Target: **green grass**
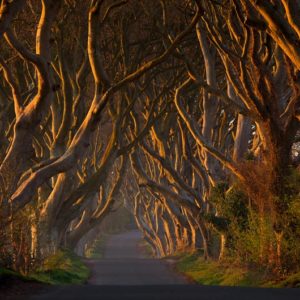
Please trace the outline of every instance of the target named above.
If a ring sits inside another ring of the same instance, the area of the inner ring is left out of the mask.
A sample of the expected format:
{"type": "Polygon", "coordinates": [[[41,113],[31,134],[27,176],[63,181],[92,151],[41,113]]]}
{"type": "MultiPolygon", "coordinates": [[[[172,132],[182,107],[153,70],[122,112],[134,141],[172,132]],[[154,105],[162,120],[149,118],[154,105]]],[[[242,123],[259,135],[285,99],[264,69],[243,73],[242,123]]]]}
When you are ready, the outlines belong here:
{"type": "Polygon", "coordinates": [[[89,275],[89,270],[84,264],[78,256],[73,253],[69,251],[58,251],[58,253],[46,259],[42,267],[31,273],[27,276],[24,276],[16,272],[4,268],[0,268],[0,281],[10,279],[18,279],[25,282],[35,281],[41,283],[61,285],[66,284],[79,284],[83,283],[88,279],[89,275]]]}
{"type": "Polygon", "coordinates": [[[79,284],[83,283],[88,279],[89,275],[89,270],[84,264],[78,256],[73,253],[69,251],[58,251],[58,253],[46,259],[43,266],[30,275],[30,277],[41,282],[51,284],[79,284]]]}
{"type": "Polygon", "coordinates": [[[180,257],[177,264],[177,270],[185,274],[192,279],[197,283],[207,285],[234,286],[263,286],[267,279],[266,275],[261,272],[250,271],[244,268],[230,264],[225,263],[221,264],[215,261],[206,261],[201,257],[196,254],[189,254],[180,257]]]}
{"type": "Polygon", "coordinates": [[[14,271],[8,269],[2,268],[0,268],[0,281],[6,279],[15,278],[19,279],[23,281],[31,281],[32,279],[28,277],[22,275],[14,271]]]}

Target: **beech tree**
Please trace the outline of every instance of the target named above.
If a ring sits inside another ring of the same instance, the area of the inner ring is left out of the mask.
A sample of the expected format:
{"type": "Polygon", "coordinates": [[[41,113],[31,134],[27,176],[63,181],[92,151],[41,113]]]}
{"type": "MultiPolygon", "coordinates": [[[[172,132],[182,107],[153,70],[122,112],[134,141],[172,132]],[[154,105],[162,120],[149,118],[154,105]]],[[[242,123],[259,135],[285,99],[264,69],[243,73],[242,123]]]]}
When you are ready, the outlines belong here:
{"type": "MultiPolygon", "coordinates": [[[[1,174],[1,209],[4,227],[14,231],[15,220],[21,218],[23,208],[29,208],[32,225],[31,247],[41,247],[41,249],[30,249],[31,253],[42,252],[42,256],[48,255],[60,245],[66,243],[74,247],[81,236],[74,238],[76,230],[86,233],[93,226],[89,225],[85,230],[80,230],[86,222],[91,224],[109,211],[109,203],[92,213],[90,206],[107,181],[108,175],[118,157],[123,156],[135,146],[135,142],[123,147],[121,135],[128,125],[128,117],[136,99],[126,100],[121,91],[132,82],[136,82],[148,72],[163,63],[172,53],[177,46],[193,28],[199,17],[199,8],[196,12],[191,21],[166,49],[161,48],[158,36],[154,36],[152,41],[151,32],[138,28],[139,21],[124,19],[125,14],[132,14],[134,18],[138,17],[132,7],[139,8],[139,13],[147,14],[149,8],[143,4],[121,2],[91,1],[90,6],[74,2],[40,1],[28,1],[25,6],[19,1],[7,2],[3,0],[1,8],[1,24],[3,23],[3,35],[7,45],[3,46],[3,53],[9,57],[13,52],[20,56],[10,60],[6,58],[1,59],[5,92],[10,91],[14,106],[14,113],[4,125],[7,129],[7,150],[4,150],[0,168],[1,174]],[[19,17],[34,14],[40,15],[37,24],[28,24],[32,33],[36,27],[35,45],[31,36],[23,36],[33,45],[22,43],[23,33],[19,27],[11,24],[19,11],[19,17]],[[134,37],[140,33],[142,38],[158,44],[141,53],[141,42],[134,37]],[[105,139],[98,126],[102,127],[106,123],[106,132],[112,131],[111,138],[105,139]],[[19,67],[24,67],[25,79],[14,75],[19,67]],[[110,26],[115,26],[116,40],[112,39],[110,26]],[[78,32],[74,39],[67,37],[70,32],[78,32]],[[74,27],[75,23],[84,25],[86,21],[87,27],[74,27]],[[73,229],[74,233],[65,236],[69,228],[73,229]],[[24,95],[20,90],[24,85],[27,89],[24,95]],[[99,30],[104,38],[99,40],[99,30]],[[93,162],[87,161],[92,154],[93,162]],[[50,245],[47,250],[42,248],[46,245],[50,245]],[[129,66],[128,55],[132,58],[129,66]],[[135,33],[128,35],[126,30],[135,33]],[[94,93],[90,90],[94,84],[94,93]],[[102,144],[99,150],[99,138],[102,144]],[[17,61],[15,68],[13,60],[17,61]],[[98,152],[102,148],[106,150],[98,152]]],[[[110,203],[119,189],[121,177],[107,196],[101,195],[102,202],[110,203]]],[[[145,26],[152,20],[148,18],[143,22],[145,26]]],[[[150,130],[148,124],[144,131],[150,130]]]]}
{"type": "Polygon", "coordinates": [[[299,7],[299,1],[258,1],[156,0],[150,1],[124,0],[60,1],[48,0],[2,1],[0,9],[0,72],[0,183],[1,239],[7,241],[1,246],[2,260],[24,273],[60,248],[84,249],[106,216],[122,201],[135,218],[137,225],[157,256],[163,257],[178,252],[201,250],[205,259],[224,259],[234,256],[236,260],[260,264],[277,271],[299,266],[299,235],[300,217],[297,209],[299,200],[299,175],[296,145],[299,140],[299,19],[295,13],[299,7]]]}

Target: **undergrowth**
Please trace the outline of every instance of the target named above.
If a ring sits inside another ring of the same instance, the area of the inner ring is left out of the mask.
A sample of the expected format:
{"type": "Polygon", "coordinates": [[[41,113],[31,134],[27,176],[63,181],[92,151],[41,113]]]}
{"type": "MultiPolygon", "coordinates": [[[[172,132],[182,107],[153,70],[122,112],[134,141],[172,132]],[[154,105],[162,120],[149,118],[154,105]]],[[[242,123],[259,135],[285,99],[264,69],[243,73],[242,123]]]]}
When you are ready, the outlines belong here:
{"type": "Polygon", "coordinates": [[[176,266],[178,271],[186,275],[198,284],[209,285],[232,286],[264,287],[275,287],[279,288],[284,287],[300,287],[300,272],[295,274],[290,275],[285,278],[277,279],[273,279],[271,275],[262,269],[263,270],[252,270],[248,268],[235,265],[229,262],[221,262],[210,260],[205,260],[197,254],[186,254],[179,257],[176,266]]]}
{"type": "Polygon", "coordinates": [[[41,268],[37,269],[34,273],[30,274],[30,277],[42,282],[50,284],[79,284],[84,283],[87,279],[89,275],[89,270],[77,255],[69,251],[58,251],[56,254],[46,259],[41,268]]]}

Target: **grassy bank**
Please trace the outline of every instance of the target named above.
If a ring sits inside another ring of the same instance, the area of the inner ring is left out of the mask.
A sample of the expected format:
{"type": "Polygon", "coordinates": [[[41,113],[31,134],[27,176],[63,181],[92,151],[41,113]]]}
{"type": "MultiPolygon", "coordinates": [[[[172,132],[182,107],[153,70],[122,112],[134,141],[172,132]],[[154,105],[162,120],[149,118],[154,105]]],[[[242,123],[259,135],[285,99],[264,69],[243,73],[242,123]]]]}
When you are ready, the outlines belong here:
{"type": "Polygon", "coordinates": [[[89,270],[77,255],[69,251],[59,251],[58,253],[46,259],[42,267],[35,271],[34,273],[30,274],[30,278],[34,279],[41,282],[51,284],[80,284],[86,282],[89,276],[89,270]]]}
{"type": "Polygon", "coordinates": [[[48,290],[53,285],[78,284],[85,283],[89,275],[89,270],[83,263],[78,256],[68,251],[59,251],[56,255],[49,257],[39,269],[26,276],[24,276],[16,272],[0,267],[0,298],[14,300],[14,299],[32,295],[33,293],[37,293],[48,290]]]}
{"type": "Polygon", "coordinates": [[[21,281],[31,281],[33,280],[29,277],[24,276],[18,273],[11,270],[10,270],[3,268],[0,267],[0,284],[5,281],[12,279],[17,279],[21,281]]]}
{"type": "Polygon", "coordinates": [[[209,285],[234,286],[267,287],[300,287],[300,273],[291,275],[279,280],[275,280],[268,274],[262,270],[251,270],[237,266],[231,263],[221,263],[214,261],[206,261],[201,257],[195,254],[187,254],[179,257],[176,267],[178,271],[186,275],[198,284],[209,285]]]}
{"type": "Polygon", "coordinates": [[[46,259],[42,266],[36,270],[25,276],[11,270],[6,269],[0,267],[0,282],[16,280],[26,282],[33,282],[51,284],[77,284],[84,283],[88,279],[89,275],[89,270],[77,255],[69,251],[58,251],[58,253],[46,259]]]}

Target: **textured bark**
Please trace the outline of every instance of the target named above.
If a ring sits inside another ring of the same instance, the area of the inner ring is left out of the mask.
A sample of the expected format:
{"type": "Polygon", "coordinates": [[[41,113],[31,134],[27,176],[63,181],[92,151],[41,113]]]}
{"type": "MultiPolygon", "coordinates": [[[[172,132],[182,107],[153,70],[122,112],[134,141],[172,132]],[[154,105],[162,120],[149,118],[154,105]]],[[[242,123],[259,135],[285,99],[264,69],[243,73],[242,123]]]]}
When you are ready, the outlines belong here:
{"type": "MultiPolygon", "coordinates": [[[[43,6],[38,28],[36,34],[36,53],[32,53],[25,48],[16,38],[12,33],[10,29],[6,28],[5,37],[10,45],[26,60],[32,63],[36,68],[38,80],[38,90],[31,102],[27,105],[16,115],[17,119],[14,128],[14,134],[12,142],[6,155],[0,166],[0,177],[2,178],[4,194],[5,198],[1,197],[5,208],[8,204],[8,199],[17,188],[17,184],[21,175],[30,165],[30,161],[34,156],[34,152],[32,147],[33,129],[39,124],[40,120],[47,112],[47,107],[51,101],[53,94],[53,88],[49,65],[48,64],[51,60],[49,51],[50,45],[50,33],[52,24],[59,8],[59,4],[54,1],[46,0],[42,2],[43,6]],[[11,170],[14,170],[14,175],[11,174],[11,170]]],[[[18,1],[13,1],[17,3],[18,1]]]]}
{"type": "MultiPolygon", "coordinates": [[[[206,82],[209,86],[215,89],[217,87],[216,66],[216,53],[215,48],[210,45],[206,34],[205,30],[200,27],[200,22],[197,25],[197,35],[204,61],[206,82]]],[[[214,143],[214,134],[217,117],[216,113],[218,109],[219,103],[219,99],[214,95],[209,93],[208,91],[204,90],[203,97],[203,115],[202,134],[204,139],[213,145],[214,143]]],[[[219,162],[205,149],[203,154],[204,158],[203,160],[206,171],[209,175],[209,179],[211,180],[213,185],[216,183],[221,176],[222,172],[219,162]]]]}
{"type": "MultiPolygon", "coordinates": [[[[239,161],[244,158],[244,156],[247,152],[249,148],[249,142],[251,138],[251,119],[248,117],[241,114],[238,114],[237,118],[237,122],[234,140],[233,159],[235,161],[239,161]]],[[[237,99],[234,89],[229,81],[227,83],[227,92],[229,97],[233,99],[237,99]]]]}

